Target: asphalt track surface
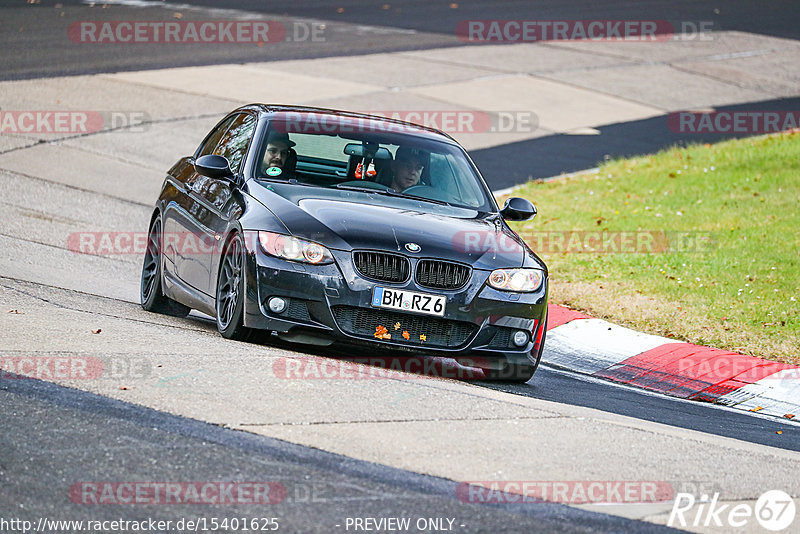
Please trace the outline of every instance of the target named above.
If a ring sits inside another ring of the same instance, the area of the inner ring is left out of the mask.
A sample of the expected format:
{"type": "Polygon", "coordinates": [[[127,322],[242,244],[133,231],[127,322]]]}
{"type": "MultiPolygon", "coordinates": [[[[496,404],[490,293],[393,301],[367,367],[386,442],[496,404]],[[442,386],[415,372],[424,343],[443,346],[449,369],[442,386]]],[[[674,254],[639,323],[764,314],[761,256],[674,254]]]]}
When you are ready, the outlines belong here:
{"type": "Polygon", "coordinates": [[[585,0],[567,2],[552,0],[532,2],[524,0],[498,1],[431,2],[427,0],[374,1],[352,0],[327,1],[200,0],[165,2],[186,20],[192,20],[192,11],[179,8],[185,5],[262,13],[272,20],[297,19],[324,20],[331,30],[325,43],[308,42],[258,48],[248,45],[222,47],[149,45],[146,53],[130,54],[126,45],[89,46],[64,42],[65,20],[163,20],[165,15],[158,0],[137,0],[138,6],[112,5],[104,9],[98,0],[91,11],[85,8],[91,3],[85,0],[44,0],[32,5],[25,0],[5,0],[0,7],[0,34],[5,42],[14,46],[15,53],[0,56],[0,79],[12,79],[210,64],[325,57],[462,45],[456,34],[457,23],[466,20],[504,19],[527,20],[665,20],[680,28],[680,22],[710,22],[715,31],[736,30],[794,39],[800,38],[800,27],[797,23],[797,4],[792,0],[776,0],[766,3],[747,0],[708,1],[680,0],[620,1],[600,2],[585,0]],[[396,32],[367,35],[335,31],[339,24],[394,28],[396,32]]]}
{"type": "Polygon", "coordinates": [[[784,423],[773,418],[759,417],[698,402],[670,398],[623,386],[617,387],[603,381],[584,377],[557,369],[541,366],[531,383],[520,385],[506,385],[486,384],[490,387],[518,395],[530,396],[540,399],[594,408],[604,411],[669,425],[718,435],[789,450],[800,451],[800,426],[784,423]]]}
{"type": "MultiPolygon", "coordinates": [[[[0,501],[0,516],[36,521],[40,517],[68,520],[158,519],[165,520],[236,517],[279,517],[286,532],[328,532],[340,530],[348,517],[454,518],[460,532],[660,532],[672,529],[550,503],[487,505],[464,503],[455,498],[457,482],[425,476],[155,411],[151,409],[33,379],[0,379],[0,427],[0,474],[5,482],[0,501]],[[287,499],[265,507],[208,505],[191,507],[167,504],[134,507],[122,505],[89,506],[72,502],[67,496],[76,481],[88,482],[141,480],[160,481],[223,481],[232,479],[284,484],[287,499]]],[[[790,450],[798,450],[800,431],[798,426],[700,404],[672,399],[543,367],[528,385],[484,384],[488,387],[517,395],[594,408],[613,413],[790,450]]],[[[548,451],[533,451],[531,461],[547,461],[548,451]]],[[[205,326],[208,321],[198,318],[188,320],[186,327],[205,326]]],[[[310,355],[335,355],[324,349],[300,351],[310,355]]],[[[710,482],[681,480],[682,484],[706,485],[710,482]]],[[[291,347],[276,341],[276,347],[291,347]]]]}
{"type": "MultiPolygon", "coordinates": [[[[800,424],[782,421],[770,416],[759,416],[706,403],[669,397],[628,386],[619,385],[541,363],[532,380],[524,384],[507,384],[491,382],[480,382],[485,387],[517,395],[566,404],[581,406],[685,429],[698,431],[788,450],[800,451],[800,424]]],[[[347,351],[323,348],[300,347],[274,339],[269,344],[289,350],[300,351],[306,354],[348,359],[347,351]]],[[[390,358],[383,362],[370,361],[372,365],[390,368],[394,361],[390,358]]],[[[443,376],[449,376],[446,369],[433,372],[443,376]]]]}
{"type": "MultiPolygon", "coordinates": [[[[455,483],[349,458],[272,439],[226,429],[36,380],[0,380],[0,480],[0,517],[90,519],[262,516],[246,506],[193,509],[178,506],[86,508],[66,499],[70,480],[218,480],[236,473],[240,479],[285,481],[288,499],[265,512],[282,517],[287,531],[335,532],[347,516],[455,517],[463,532],[661,532],[669,529],[554,504],[481,506],[462,503],[453,497],[455,483]]],[[[327,20],[330,24],[387,26],[419,33],[397,32],[365,39],[341,31],[325,46],[273,47],[268,56],[249,47],[195,47],[188,50],[154,45],[147,54],[132,55],[124,48],[92,49],[63,46],[63,26],[53,5],[62,3],[64,10],[85,9],[83,1],[44,1],[32,7],[22,0],[4,2],[0,7],[0,38],[11,53],[0,54],[0,79],[15,79],[193,65],[318,57],[460,45],[453,31],[460,20],[504,18],[713,20],[719,29],[749,31],[779,37],[800,38],[794,1],[771,2],[768,6],[754,2],[611,2],[538,2],[532,15],[530,2],[459,2],[458,9],[425,1],[391,3],[392,9],[382,9],[382,2],[320,2],[194,1],[190,4],[248,10],[283,16],[327,20]]],[[[636,391],[543,367],[531,383],[523,385],[486,385],[512,394],[595,408],[612,413],[794,451],[800,450],[800,429],[796,425],[636,391]]],[[[607,156],[648,152],[681,139],[649,136],[648,121],[608,126],[597,138],[556,136],[479,151],[474,156],[483,168],[532,152],[548,162],[535,171],[538,177],[590,167],[607,156]],[[640,138],[638,147],[612,140],[640,138]]],[[[96,7],[97,17],[124,18],[118,10],[143,21],[163,17],[163,9],[115,7],[104,10],[96,7]]],[[[490,181],[495,189],[511,185],[524,176],[521,168],[490,181]]],[[[765,109],[798,109],[797,98],[757,103],[765,109]]]]}
{"type": "Polygon", "coordinates": [[[6,380],[0,383],[0,420],[2,424],[0,470],[5,484],[0,499],[0,517],[14,517],[36,523],[40,517],[63,520],[172,520],[206,518],[279,518],[282,532],[328,532],[345,531],[347,517],[411,517],[413,522],[428,518],[452,518],[454,532],[670,532],[674,529],[581,510],[554,503],[482,505],[466,503],[456,498],[457,483],[361,461],[281,441],[230,430],[35,380],[6,380]],[[182,481],[226,481],[230,479],[283,484],[286,498],[274,504],[254,504],[193,506],[182,504],[92,506],[73,502],[67,496],[74,481],[97,482],[117,480],[182,481]]]}
{"type": "MultiPolygon", "coordinates": [[[[585,20],[593,19],[616,20],[665,20],[674,23],[678,21],[711,21],[717,29],[756,32],[778,37],[799,38],[800,34],[796,19],[786,15],[795,14],[796,4],[790,0],[777,1],[766,4],[744,0],[715,1],[617,0],[599,2],[592,0],[579,0],[568,2],[556,0],[503,0],[494,2],[482,0],[470,0],[463,2],[431,2],[423,0],[384,2],[367,2],[356,0],[330,2],[325,0],[309,1],[279,1],[266,4],[257,0],[233,0],[224,4],[232,8],[314,17],[365,24],[385,25],[434,33],[452,33],[461,20],[490,19],[585,20]]],[[[212,0],[191,0],[194,5],[219,6],[220,2],[212,0]]]]}
{"type": "MultiPolygon", "coordinates": [[[[593,2],[582,0],[568,3],[559,1],[458,2],[455,10],[446,2],[409,1],[391,2],[339,1],[262,2],[257,0],[170,2],[151,0],[118,0],[118,4],[91,3],[87,0],[42,0],[37,4],[29,4],[24,0],[7,0],[0,5],[0,34],[5,49],[14,50],[14,54],[0,54],[0,80],[9,80],[203,65],[304,59],[435,48],[465,45],[455,34],[459,21],[476,19],[599,20],[666,20],[678,29],[682,23],[709,23],[715,31],[734,30],[800,40],[796,3],[790,0],[763,3],[740,0],[724,2],[704,1],[593,2]],[[285,26],[325,24],[325,42],[292,40],[291,30],[287,41],[259,47],[249,44],[227,44],[222,46],[146,44],[132,52],[127,44],[91,44],[71,42],[65,35],[68,25],[77,21],[136,20],[209,20],[207,8],[221,9],[212,13],[215,20],[237,19],[243,10],[260,19],[281,21],[285,26]]],[[[543,178],[590,168],[607,159],[650,153],[670,146],[691,143],[711,143],[736,136],[728,134],[678,134],[663,127],[663,118],[657,118],[617,123],[599,127],[600,135],[571,135],[557,134],[470,152],[493,190],[505,189],[534,178],[543,178]]],[[[792,111],[800,108],[800,98],[781,98],[716,108],[720,111],[792,111]]]]}

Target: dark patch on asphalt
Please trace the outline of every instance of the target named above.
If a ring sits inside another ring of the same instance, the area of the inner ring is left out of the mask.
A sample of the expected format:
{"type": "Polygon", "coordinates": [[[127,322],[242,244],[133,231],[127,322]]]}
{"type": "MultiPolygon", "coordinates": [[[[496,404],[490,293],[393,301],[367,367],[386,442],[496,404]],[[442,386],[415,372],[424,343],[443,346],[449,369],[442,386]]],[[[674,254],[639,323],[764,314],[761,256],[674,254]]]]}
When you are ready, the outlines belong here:
{"type": "MultiPolygon", "coordinates": [[[[596,127],[600,135],[553,135],[484,149],[472,150],[470,154],[492,190],[503,189],[529,181],[592,168],[610,159],[621,158],[650,154],[674,146],[684,146],[691,144],[713,143],[729,139],[749,137],[753,133],[730,134],[680,133],[670,130],[667,114],[648,119],[619,123],[596,127]]],[[[800,98],[794,97],[739,104],[713,108],[718,112],[755,111],[788,111],[796,113],[800,110],[800,98]]]]}

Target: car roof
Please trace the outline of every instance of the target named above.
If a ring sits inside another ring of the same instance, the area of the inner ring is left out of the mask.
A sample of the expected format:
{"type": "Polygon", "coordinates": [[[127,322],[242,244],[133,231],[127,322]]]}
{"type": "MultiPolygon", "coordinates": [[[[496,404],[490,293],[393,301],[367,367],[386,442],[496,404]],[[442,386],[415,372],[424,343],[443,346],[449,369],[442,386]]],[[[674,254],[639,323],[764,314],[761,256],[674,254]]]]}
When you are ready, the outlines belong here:
{"type": "Polygon", "coordinates": [[[347,111],[315,107],[280,105],[254,103],[239,108],[234,111],[256,111],[262,114],[297,113],[319,114],[337,117],[337,119],[348,125],[357,126],[360,121],[367,120],[402,126],[403,132],[407,134],[432,140],[442,141],[457,145],[456,141],[449,135],[437,129],[387,117],[347,111]]]}

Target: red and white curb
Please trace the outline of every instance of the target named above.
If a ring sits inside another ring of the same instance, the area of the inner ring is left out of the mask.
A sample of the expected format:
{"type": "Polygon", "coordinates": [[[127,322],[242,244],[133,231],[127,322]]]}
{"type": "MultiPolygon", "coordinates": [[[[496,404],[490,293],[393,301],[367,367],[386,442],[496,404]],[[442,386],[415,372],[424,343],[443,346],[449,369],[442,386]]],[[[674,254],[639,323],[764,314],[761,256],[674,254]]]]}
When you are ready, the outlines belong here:
{"type": "Polygon", "coordinates": [[[542,361],[549,365],[580,373],[679,398],[709,402],[749,411],[791,419],[800,420],[800,367],[718,349],[676,341],[668,338],[641,333],[555,305],[549,305],[548,312],[547,336],[542,361]]]}

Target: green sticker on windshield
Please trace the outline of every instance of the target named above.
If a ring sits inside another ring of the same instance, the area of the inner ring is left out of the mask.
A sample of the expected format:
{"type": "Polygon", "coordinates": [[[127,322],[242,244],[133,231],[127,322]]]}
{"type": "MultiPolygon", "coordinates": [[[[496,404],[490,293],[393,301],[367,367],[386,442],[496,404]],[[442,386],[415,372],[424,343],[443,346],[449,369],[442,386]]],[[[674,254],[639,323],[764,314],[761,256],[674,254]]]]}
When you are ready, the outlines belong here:
{"type": "Polygon", "coordinates": [[[270,176],[274,176],[272,177],[278,176],[282,173],[282,169],[278,167],[270,167],[266,169],[265,173],[270,176]]]}

